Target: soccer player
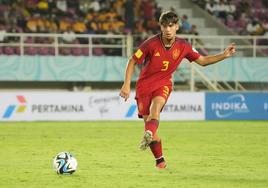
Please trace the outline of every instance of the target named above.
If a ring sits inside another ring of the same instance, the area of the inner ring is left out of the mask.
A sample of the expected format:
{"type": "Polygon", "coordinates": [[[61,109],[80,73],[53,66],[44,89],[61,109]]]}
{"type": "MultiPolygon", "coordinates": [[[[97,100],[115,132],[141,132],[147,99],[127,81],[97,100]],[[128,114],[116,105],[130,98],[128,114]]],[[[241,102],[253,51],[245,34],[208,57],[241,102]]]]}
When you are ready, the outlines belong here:
{"type": "Polygon", "coordinates": [[[157,133],[159,123],[160,113],[167,101],[172,89],[172,74],[180,64],[183,58],[187,59],[191,62],[193,61],[202,66],[213,64],[231,56],[235,53],[235,45],[231,44],[221,53],[214,55],[202,56],[186,41],[177,37],[175,32],[180,28],[178,23],[179,19],[177,14],[170,11],[162,13],[159,19],[160,29],[161,27],[161,33],[151,37],[140,45],[138,49],[129,60],[126,69],[124,82],[119,95],[126,100],[129,98],[131,80],[136,64],[144,64],[136,84],[136,94],[135,98],[138,106],[138,117],[144,119],[145,127],[144,135],[140,144],[140,149],[144,150],[149,146],[156,160],[156,167],[161,169],[166,167],[166,163],[162,154],[162,147],[161,140],[157,133]]]}

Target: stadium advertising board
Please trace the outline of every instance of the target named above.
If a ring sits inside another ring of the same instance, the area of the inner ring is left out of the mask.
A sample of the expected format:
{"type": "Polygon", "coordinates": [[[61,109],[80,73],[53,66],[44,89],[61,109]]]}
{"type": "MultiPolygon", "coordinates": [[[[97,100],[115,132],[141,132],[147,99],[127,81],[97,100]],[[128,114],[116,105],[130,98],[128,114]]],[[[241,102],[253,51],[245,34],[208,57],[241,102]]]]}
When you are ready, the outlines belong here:
{"type": "Polygon", "coordinates": [[[128,107],[122,99],[119,96],[118,92],[46,92],[39,93],[33,92],[31,93],[1,93],[0,109],[1,119],[3,121],[47,121],[45,120],[52,121],[73,121],[96,120],[117,120],[124,119],[124,114],[128,109],[128,107]]]}
{"type": "MultiPolygon", "coordinates": [[[[98,120],[138,120],[137,113],[137,107],[136,102],[134,99],[134,93],[131,93],[131,96],[127,102],[120,98],[118,92],[104,91],[106,92],[18,92],[4,92],[0,93],[0,121],[75,121],[98,120]]],[[[161,119],[166,120],[200,120],[204,119],[204,93],[172,93],[169,101],[166,105],[161,116],[161,119]]]]}
{"type": "MultiPolygon", "coordinates": [[[[161,115],[161,120],[203,120],[205,119],[204,98],[204,93],[176,92],[172,92],[174,93],[171,93],[170,97],[167,103],[163,109],[161,115]]],[[[133,119],[133,117],[137,118],[137,106],[134,101],[134,105],[133,103],[129,106],[129,110],[126,114],[126,118],[133,119]]]]}
{"type": "Polygon", "coordinates": [[[206,119],[209,120],[268,120],[268,93],[206,93],[205,102],[206,100],[206,119]]]}
{"type": "Polygon", "coordinates": [[[205,104],[204,97],[204,93],[181,92],[174,92],[172,93],[171,93],[170,97],[167,103],[163,109],[161,116],[161,120],[204,120],[205,118],[205,107],[204,102],[205,104]]]}

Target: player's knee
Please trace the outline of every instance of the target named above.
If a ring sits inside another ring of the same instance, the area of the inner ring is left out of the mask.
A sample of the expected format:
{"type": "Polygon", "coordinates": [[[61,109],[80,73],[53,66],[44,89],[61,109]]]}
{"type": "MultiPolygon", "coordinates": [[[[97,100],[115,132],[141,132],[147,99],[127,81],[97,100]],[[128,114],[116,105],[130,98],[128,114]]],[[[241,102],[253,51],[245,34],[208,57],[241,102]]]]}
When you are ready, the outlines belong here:
{"type": "Polygon", "coordinates": [[[156,112],[154,112],[149,115],[149,119],[154,119],[159,120],[160,113],[156,112]]]}

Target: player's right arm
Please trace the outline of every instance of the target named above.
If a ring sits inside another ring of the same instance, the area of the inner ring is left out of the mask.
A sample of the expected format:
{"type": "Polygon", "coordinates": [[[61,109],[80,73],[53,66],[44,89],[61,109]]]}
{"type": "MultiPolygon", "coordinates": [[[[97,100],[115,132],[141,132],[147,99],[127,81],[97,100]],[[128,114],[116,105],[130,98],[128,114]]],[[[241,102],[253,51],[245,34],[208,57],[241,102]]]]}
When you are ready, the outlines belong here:
{"type": "Polygon", "coordinates": [[[120,96],[125,99],[125,102],[129,97],[130,95],[130,91],[131,79],[135,69],[136,61],[132,58],[130,58],[126,68],[125,75],[125,77],[123,85],[120,91],[120,96]]]}
{"type": "Polygon", "coordinates": [[[130,94],[130,89],[131,79],[135,69],[135,65],[138,64],[142,64],[144,61],[149,52],[150,47],[149,46],[150,42],[149,38],[148,40],[142,43],[137,50],[132,56],[129,60],[126,69],[124,83],[122,87],[120,92],[120,96],[125,99],[125,101],[129,98],[130,94]]]}

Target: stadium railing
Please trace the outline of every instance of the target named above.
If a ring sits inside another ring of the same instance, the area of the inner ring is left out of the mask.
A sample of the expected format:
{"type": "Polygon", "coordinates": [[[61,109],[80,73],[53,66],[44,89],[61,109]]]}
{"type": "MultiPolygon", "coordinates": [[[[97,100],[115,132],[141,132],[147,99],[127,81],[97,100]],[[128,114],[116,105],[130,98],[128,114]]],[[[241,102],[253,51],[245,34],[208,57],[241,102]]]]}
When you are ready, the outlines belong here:
{"type": "Polygon", "coordinates": [[[13,55],[56,55],[54,56],[63,55],[77,55],[94,56],[94,49],[117,49],[121,52],[115,54],[121,56],[129,56],[132,52],[132,37],[129,35],[104,35],[100,34],[96,35],[74,34],[69,36],[76,39],[68,43],[63,39],[69,35],[62,34],[32,33],[0,33],[0,38],[3,38],[4,40],[0,42],[0,54],[13,55]],[[69,54],[61,53],[61,49],[70,49],[69,54]],[[45,48],[49,49],[47,53],[44,54],[40,49],[45,48]],[[75,49],[82,49],[81,53],[75,53],[75,49]],[[31,51],[33,47],[38,50],[31,51]],[[10,41],[9,38],[16,39],[10,41]],[[10,49],[12,50],[5,50],[10,49]]]}
{"type": "MultiPolygon", "coordinates": [[[[61,34],[19,33],[0,33],[0,38],[4,39],[0,43],[0,54],[13,55],[56,55],[54,56],[63,55],[78,55],[90,56],[107,55],[129,57],[137,47],[141,41],[140,40],[140,36],[136,35],[116,35],[110,34],[106,35],[98,34],[75,34],[71,36],[77,39],[73,42],[65,42],[63,38],[67,35],[61,34]],[[95,49],[101,49],[104,51],[100,53],[95,53],[95,49]],[[61,51],[65,49],[69,49],[65,54],[61,51]],[[113,51],[107,53],[108,49],[113,51]]],[[[184,38],[191,43],[204,54],[208,53],[223,51],[229,43],[233,42],[236,43],[237,51],[237,56],[250,57],[266,57],[268,53],[268,36],[230,36],[224,35],[214,36],[180,35],[178,36],[184,38]]]]}
{"type": "MultiPolygon", "coordinates": [[[[222,63],[218,66],[214,66],[204,69],[194,64],[182,63],[178,72],[179,80],[183,80],[187,82],[190,87],[189,91],[198,91],[198,83],[202,83],[202,85],[210,90],[217,91],[223,91],[227,90],[231,91],[242,90],[247,90],[239,83],[244,82],[249,82],[253,80],[263,82],[267,80],[264,73],[261,73],[268,67],[263,64],[266,60],[268,52],[268,36],[224,36],[226,35],[214,36],[178,35],[190,42],[200,53],[207,54],[213,54],[224,50],[229,43],[236,42],[237,51],[236,58],[227,59],[225,63],[222,63]],[[243,72],[243,75],[238,71],[232,74],[229,72],[235,68],[229,66],[237,66],[249,71],[243,72]],[[254,67],[252,67],[252,61],[254,61],[254,67]],[[235,64],[227,62],[237,62],[235,64]],[[224,75],[220,74],[222,71],[224,75]]],[[[44,34],[22,33],[1,33],[0,38],[4,40],[0,44],[0,55],[3,56],[1,61],[9,56],[15,55],[14,57],[37,55],[42,56],[46,55],[53,59],[53,56],[86,56],[90,57],[105,56],[112,56],[125,59],[131,55],[143,39],[140,35],[111,35],[74,34],[70,36],[76,39],[71,42],[64,41],[65,34],[44,34]],[[102,49],[101,53],[95,49],[102,49]]],[[[125,66],[120,66],[123,70],[125,66]]]]}

